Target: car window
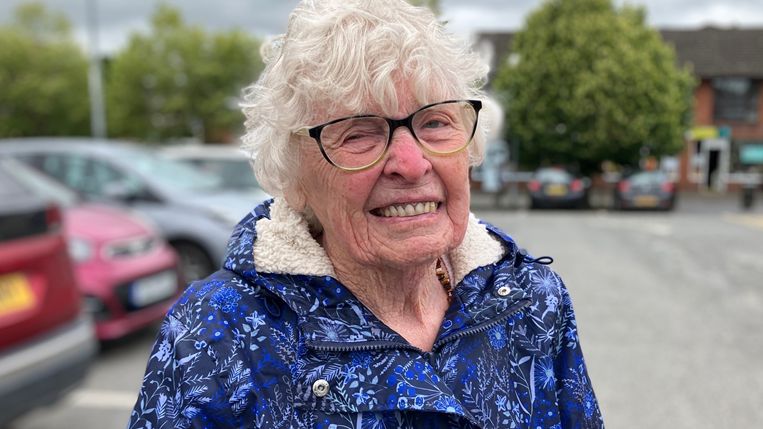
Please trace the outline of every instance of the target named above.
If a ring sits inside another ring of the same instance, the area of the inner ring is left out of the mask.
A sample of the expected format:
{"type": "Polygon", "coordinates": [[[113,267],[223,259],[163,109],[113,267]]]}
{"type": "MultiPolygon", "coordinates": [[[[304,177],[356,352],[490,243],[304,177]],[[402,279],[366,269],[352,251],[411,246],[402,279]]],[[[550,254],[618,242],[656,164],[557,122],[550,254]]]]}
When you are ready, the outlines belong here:
{"type": "Polygon", "coordinates": [[[562,170],[556,169],[541,169],[536,174],[536,179],[542,182],[561,183],[565,183],[570,181],[570,174],[562,170]]]}
{"type": "Polygon", "coordinates": [[[240,160],[228,159],[193,159],[188,162],[196,167],[196,168],[221,179],[223,187],[227,189],[243,189],[260,188],[248,161],[244,159],[240,160]]]}
{"type": "Polygon", "coordinates": [[[31,163],[42,171],[88,198],[111,198],[110,190],[118,186],[123,194],[138,195],[144,192],[140,179],[136,176],[126,173],[115,168],[106,161],[91,158],[85,155],[71,153],[61,154],[56,153],[39,155],[31,158],[31,163]]]}
{"type": "Polygon", "coordinates": [[[222,189],[222,183],[220,179],[179,162],[174,161],[154,153],[137,150],[130,150],[121,154],[123,159],[130,163],[131,167],[170,190],[179,191],[208,191],[222,189]]]}
{"type": "Polygon", "coordinates": [[[91,175],[96,185],[92,187],[94,193],[100,196],[109,197],[109,190],[118,187],[124,195],[141,195],[145,193],[141,178],[127,171],[119,170],[106,161],[102,160],[91,160],[91,175]]]}
{"type": "Polygon", "coordinates": [[[643,172],[632,175],[629,179],[630,182],[635,185],[651,185],[660,184],[666,181],[666,177],[663,173],[659,172],[643,172]]]}
{"type": "Polygon", "coordinates": [[[68,154],[45,154],[35,155],[29,158],[30,163],[35,167],[74,190],[81,193],[85,194],[87,190],[88,184],[86,168],[86,160],[81,157],[68,154]]]}

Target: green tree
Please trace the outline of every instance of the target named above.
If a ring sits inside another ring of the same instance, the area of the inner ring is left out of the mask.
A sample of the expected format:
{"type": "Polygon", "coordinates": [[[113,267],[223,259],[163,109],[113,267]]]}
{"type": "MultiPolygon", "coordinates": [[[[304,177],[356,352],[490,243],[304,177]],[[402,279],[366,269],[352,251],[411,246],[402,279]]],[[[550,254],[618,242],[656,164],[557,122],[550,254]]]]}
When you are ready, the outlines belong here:
{"type": "Polygon", "coordinates": [[[654,156],[677,153],[682,147],[682,136],[688,125],[694,79],[689,71],[678,67],[674,51],[662,41],[658,32],[646,26],[644,9],[626,7],[616,9],[610,0],[548,0],[529,17],[524,28],[515,35],[512,51],[498,72],[493,86],[505,102],[509,138],[520,139],[522,164],[532,167],[545,162],[577,165],[584,172],[589,173],[597,169],[602,161],[607,160],[626,165],[636,164],[646,151],[654,156]]]}
{"type": "Polygon", "coordinates": [[[87,80],[87,61],[85,55],[72,39],[68,22],[63,15],[49,12],[40,3],[28,3],[18,7],[10,24],[0,27],[0,137],[16,137],[50,135],[87,135],[89,131],[89,112],[87,80]]]}
{"type": "Polygon", "coordinates": [[[436,15],[440,15],[441,10],[440,8],[440,4],[439,0],[408,0],[409,3],[415,6],[425,6],[431,9],[436,15]]]}
{"type": "Polygon", "coordinates": [[[110,134],[152,141],[160,141],[173,138],[192,137],[215,142],[230,140],[239,133],[244,119],[237,105],[237,99],[242,88],[255,79],[263,67],[259,54],[259,41],[239,30],[210,34],[198,27],[186,25],[177,10],[165,5],[158,8],[152,19],[152,29],[149,35],[134,34],[130,39],[126,48],[116,56],[110,64],[107,88],[107,96],[110,134]]]}

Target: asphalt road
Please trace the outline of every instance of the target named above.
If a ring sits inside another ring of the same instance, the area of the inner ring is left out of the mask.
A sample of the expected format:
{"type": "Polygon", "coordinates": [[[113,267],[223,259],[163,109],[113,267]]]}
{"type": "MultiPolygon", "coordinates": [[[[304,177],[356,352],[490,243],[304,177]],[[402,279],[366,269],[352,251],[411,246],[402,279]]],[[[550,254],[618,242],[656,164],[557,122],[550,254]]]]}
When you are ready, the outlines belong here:
{"type": "MultiPolygon", "coordinates": [[[[740,213],[734,204],[720,207],[711,201],[712,209],[703,211],[701,202],[696,202],[675,213],[611,213],[602,211],[562,212],[492,211],[478,210],[478,215],[510,232],[518,242],[536,256],[549,255],[556,259],[552,266],[562,275],[571,293],[577,314],[582,344],[594,386],[609,429],[648,428],[683,429],[758,427],[763,423],[763,229],[763,215],[759,209],[751,214],[740,213]]],[[[55,406],[34,412],[15,423],[12,429],[43,429],[65,427],[88,429],[124,429],[139,386],[154,334],[148,330],[104,349],[84,384],[55,406]]]]}

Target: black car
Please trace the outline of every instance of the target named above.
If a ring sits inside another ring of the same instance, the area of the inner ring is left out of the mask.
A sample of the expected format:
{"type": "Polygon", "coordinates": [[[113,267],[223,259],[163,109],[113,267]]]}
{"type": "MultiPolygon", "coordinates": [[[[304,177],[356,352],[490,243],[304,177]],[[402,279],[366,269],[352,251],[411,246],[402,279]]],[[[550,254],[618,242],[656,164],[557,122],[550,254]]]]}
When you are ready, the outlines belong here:
{"type": "Polygon", "coordinates": [[[588,206],[588,193],[590,186],[590,180],[586,178],[576,177],[568,171],[559,167],[545,167],[537,170],[527,185],[527,189],[530,197],[530,209],[545,208],[584,208],[588,206]]]}
{"type": "Polygon", "coordinates": [[[654,209],[671,210],[674,208],[676,200],[676,188],[675,184],[664,172],[658,171],[639,171],[635,173],[627,176],[619,181],[616,187],[614,197],[614,207],[619,210],[628,209],[654,209]]]}

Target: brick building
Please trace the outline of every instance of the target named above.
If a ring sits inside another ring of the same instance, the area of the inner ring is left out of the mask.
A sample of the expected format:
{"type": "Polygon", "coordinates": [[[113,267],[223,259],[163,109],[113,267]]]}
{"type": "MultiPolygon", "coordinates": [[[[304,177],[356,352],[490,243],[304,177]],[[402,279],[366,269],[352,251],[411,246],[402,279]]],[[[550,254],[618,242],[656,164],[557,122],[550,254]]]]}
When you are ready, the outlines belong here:
{"type": "MultiPolygon", "coordinates": [[[[723,29],[709,27],[696,30],[660,30],[663,39],[675,49],[679,63],[690,65],[699,83],[694,92],[693,126],[686,134],[686,147],[679,157],[679,186],[684,189],[710,189],[721,191],[736,187],[748,177],[745,172],[758,163],[763,163],[763,70],[763,29],[723,29]]],[[[498,61],[509,57],[513,33],[482,33],[477,36],[476,46],[491,63],[491,73],[495,72],[498,61]]]]}

